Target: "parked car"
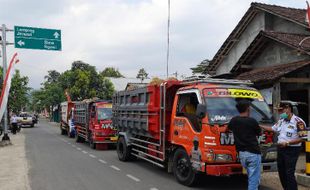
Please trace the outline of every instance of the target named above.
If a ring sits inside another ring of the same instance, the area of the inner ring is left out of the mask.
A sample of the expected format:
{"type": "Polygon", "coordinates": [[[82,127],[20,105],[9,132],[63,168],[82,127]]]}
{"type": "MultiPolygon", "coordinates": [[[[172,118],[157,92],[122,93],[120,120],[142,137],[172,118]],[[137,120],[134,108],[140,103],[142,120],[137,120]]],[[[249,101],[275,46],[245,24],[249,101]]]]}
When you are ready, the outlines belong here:
{"type": "Polygon", "coordinates": [[[18,118],[18,122],[21,127],[25,126],[29,126],[34,127],[35,123],[35,121],[32,115],[26,112],[23,112],[19,114],[18,118]]]}

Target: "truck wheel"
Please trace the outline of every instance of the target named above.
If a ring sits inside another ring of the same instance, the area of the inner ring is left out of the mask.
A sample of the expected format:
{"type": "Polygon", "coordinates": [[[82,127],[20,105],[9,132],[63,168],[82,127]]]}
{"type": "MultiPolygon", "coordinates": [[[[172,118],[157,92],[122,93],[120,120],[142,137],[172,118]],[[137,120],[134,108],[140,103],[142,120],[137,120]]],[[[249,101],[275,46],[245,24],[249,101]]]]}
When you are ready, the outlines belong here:
{"type": "Polygon", "coordinates": [[[75,137],[75,141],[78,143],[83,143],[84,141],[84,139],[78,135],[78,134],[76,131],[75,137]]]}
{"type": "Polygon", "coordinates": [[[63,129],[61,123],[60,125],[61,135],[65,135],[66,133],[67,132],[63,129]]]}
{"type": "Polygon", "coordinates": [[[127,146],[125,141],[124,137],[119,137],[117,143],[117,145],[116,145],[118,157],[120,161],[129,161],[131,157],[130,153],[131,151],[130,147],[127,146]]]}
{"type": "Polygon", "coordinates": [[[89,141],[90,148],[95,149],[96,149],[96,143],[94,143],[92,139],[89,141]]]}
{"type": "Polygon", "coordinates": [[[90,131],[88,138],[89,143],[90,147],[90,148],[95,149],[96,149],[96,142],[95,144],[92,137],[92,133],[90,131]]]}
{"type": "Polygon", "coordinates": [[[173,171],[174,175],[178,182],[186,186],[193,186],[196,181],[197,177],[197,173],[193,170],[189,157],[187,153],[184,149],[180,148],[176,150],[175,154],[174,152],[173,163],[173,171]]]}

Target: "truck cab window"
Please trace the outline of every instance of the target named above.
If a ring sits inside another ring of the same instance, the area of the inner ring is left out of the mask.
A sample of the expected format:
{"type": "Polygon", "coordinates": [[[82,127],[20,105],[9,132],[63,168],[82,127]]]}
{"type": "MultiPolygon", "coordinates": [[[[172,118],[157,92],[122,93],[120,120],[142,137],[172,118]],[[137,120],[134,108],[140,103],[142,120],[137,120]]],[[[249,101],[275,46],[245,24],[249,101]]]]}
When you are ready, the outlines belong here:
{"type": "Polygon", "coordinates": [[[199,123],[199,121],[196,115],[196,109],[199,102],[197,97],[196,93],[187,93],[185,94],[179,94],[178,102],[177,107],[177,111],[176,116],[186,117],[190,122],[194,130],[200,132],[201,130],[201,126],[199,123]]]}

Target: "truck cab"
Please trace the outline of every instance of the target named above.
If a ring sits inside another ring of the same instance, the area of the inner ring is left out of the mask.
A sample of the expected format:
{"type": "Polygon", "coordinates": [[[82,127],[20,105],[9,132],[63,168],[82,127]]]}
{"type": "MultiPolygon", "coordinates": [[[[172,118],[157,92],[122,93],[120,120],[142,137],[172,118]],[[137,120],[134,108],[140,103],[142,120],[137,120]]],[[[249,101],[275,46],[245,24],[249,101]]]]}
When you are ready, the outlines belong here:
{"type": "Polygon", "coordinates": [[[81,142],[85,141],[89,142],[91,148],[95,149],[98,144],[112,144],[116,143],[117,138],[116,134],[116,130],[112,124],[112,103],[108,101],[98,100],[95,101],[91,100],[84,100],[75,104],[74,115],[74,123],[76,130],[76,141],[81,142]]]}
{"type": "Polygon", "coordinates": [[[89,128],[92,132],[91,134],[91,138],[94,144],[104,142],[108,142],[115,143],[117,139],[116,134],[116,129],[113,127],[112,122],[112,104],[109,102],[97,102],[92,104],[91,113],[91,117],[90,121],[89,128]]]}
{"type": "MultiPolygon", "coordinates": [[[[171,138],[171,142],[184,148],[190,157],[193,168],[197,171],[204,172],[208,174],[217,176],[222,175],[241,174],[242,168],[239,162],[238,155],[235,147],[233,134],[227,128],[228,123],[232,117],[239,115],[235,106],[238,100],[245,98],[251,100],[250,112],[250,116],[257,120],[260,124],[269,125],[273,125],[273,116],[262,96],[258,91],[253,88],[244,86],[228,85],[223,84],[217,85],[205,83],[199,83],[183,87],[178,90],[174,102],[172,120],[170,130],[171,138]],[[195,113],[185,113],[183,107],[188,103],[192,104],[196,111],[195,113]]],[[[263,132],[259,138],[260,145],[262,150],[262,160],[264,163],[264,170],[276,171],[276,147],[275,149],[273,134],[269,132],[263,132]]]]}

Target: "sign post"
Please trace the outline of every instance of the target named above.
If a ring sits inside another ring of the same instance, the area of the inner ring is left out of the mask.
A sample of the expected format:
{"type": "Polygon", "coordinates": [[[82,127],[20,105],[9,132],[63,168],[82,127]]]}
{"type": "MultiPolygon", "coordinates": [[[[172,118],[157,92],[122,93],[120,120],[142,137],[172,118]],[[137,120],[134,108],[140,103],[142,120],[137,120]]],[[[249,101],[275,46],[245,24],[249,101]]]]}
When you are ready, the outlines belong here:
{"type": "MultiPolygon", "coordinates": [[[[2,29],[1,27],[2,35],[1,41],[2,49],[3,67],[3,80],[4,82],[7,70],[7,60],[6,45],[10,45],[12,43],[7,43],[6,38],[6,32],[9,31],[13,31],[9,29],[7,29],[5,24],[2,24],[2,29]]],[[[3,116],[4,118],[4,125],[3,127],[4,135],[2,139],[2,141],[10,141],[10,139],[8,135],[8,119],[7,110],[6,108],[3,116]]]]}
{"type": "Polygon", "coordinates": [[[15,48],[32,49],[44,50],[48,50],[61,51],[61,30],[52,29],[38,28],[30,27],[18,26],[14,26],[14,28],[15,48]]]}

